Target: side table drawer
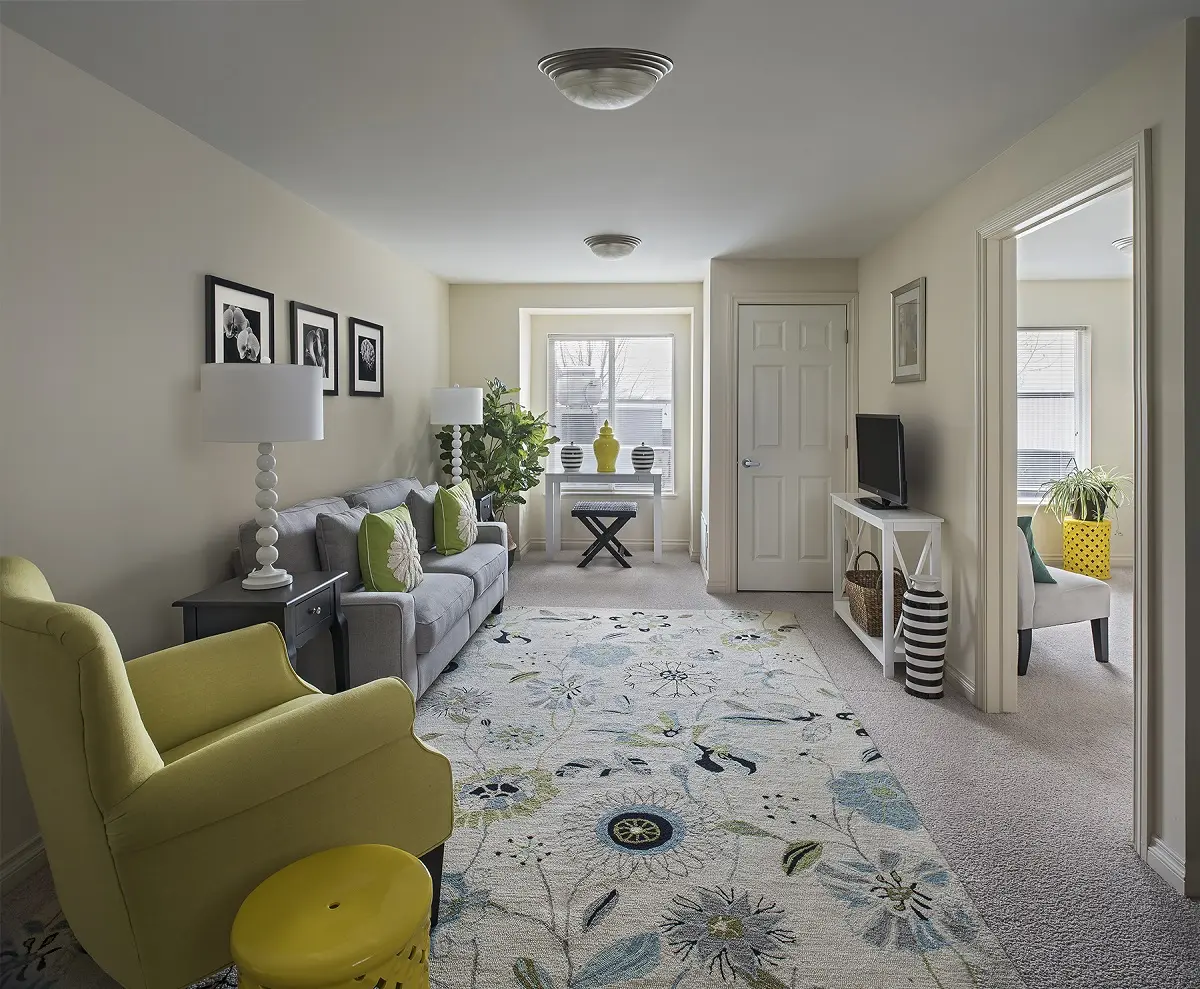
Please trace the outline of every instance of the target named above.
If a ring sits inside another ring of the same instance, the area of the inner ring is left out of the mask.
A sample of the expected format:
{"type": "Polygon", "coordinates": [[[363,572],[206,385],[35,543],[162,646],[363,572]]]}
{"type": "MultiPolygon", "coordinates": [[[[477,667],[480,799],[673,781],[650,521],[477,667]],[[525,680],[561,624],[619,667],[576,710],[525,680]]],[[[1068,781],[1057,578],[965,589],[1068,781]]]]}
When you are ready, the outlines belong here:
{"type": "Polygon", "coordinates": [[[298,636],[315,626],[327,621],[333,610],[334,590],[330,587],[319,592],[295,606],[296,615],[295,622],[296,633],[298,636]]]}

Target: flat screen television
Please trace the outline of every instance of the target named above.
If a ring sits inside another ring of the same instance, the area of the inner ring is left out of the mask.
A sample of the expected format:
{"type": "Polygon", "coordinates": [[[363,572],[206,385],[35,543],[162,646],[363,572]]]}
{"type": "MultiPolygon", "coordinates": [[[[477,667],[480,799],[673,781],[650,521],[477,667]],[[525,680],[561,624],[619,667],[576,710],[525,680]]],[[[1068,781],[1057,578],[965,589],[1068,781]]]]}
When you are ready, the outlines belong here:
{"type": "Polygon", "coordinates": [[[894,415],[856,414],[858,481],[860,488],[878,495],[878,499],[868,498],[857,499],[861,504],[878,509],[906,508],[908,497],[905,463],[904,432],[900,418],[894,415]]]}

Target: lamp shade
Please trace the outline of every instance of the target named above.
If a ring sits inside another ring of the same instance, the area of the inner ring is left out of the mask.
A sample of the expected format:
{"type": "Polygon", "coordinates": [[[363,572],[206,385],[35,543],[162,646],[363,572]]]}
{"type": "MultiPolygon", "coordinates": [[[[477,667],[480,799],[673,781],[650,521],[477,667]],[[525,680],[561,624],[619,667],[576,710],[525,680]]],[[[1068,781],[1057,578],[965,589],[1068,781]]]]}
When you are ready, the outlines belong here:
{"type": "Polygon", "coordinates": [[[468,425],[481,424],[483,420],[483,389],[478,387],[463,388],[456,386],[447,388],[436,388],[431,391],[430,408],[430,423],[436,425],[468,425]]]}
{"type": "Polygon", "coordinates": [[[207,363],[201,369],[202,436],[205,440],[223,442],[269,443],[323,439],[323,408],[321,369],[315,366],[260,363],[207,363]]]}

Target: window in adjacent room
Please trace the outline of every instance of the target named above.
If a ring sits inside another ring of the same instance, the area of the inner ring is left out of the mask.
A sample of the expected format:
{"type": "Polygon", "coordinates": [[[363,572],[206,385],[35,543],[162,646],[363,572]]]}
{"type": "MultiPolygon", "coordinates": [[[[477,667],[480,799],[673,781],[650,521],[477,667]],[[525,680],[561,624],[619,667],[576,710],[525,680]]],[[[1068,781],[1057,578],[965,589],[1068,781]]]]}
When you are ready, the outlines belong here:
{"type": "Polygon", "coordinates": [[[586,337],[551,335],[548,340],[548,415],[562,444],[574,442],[584,450],[583,471],[597,469],[592,443],[604,421],[608,420],[621,444],[617,465],[618,471],[632,471],[631,449],[643,442],[655,450],[655,468],[663,471],[663,493],[674,493],[675,439],[674,406],[674,339],[670,336],[646,336],[593,335],[586,337]]]}
{"type": "Polygon", "coordinates": [[[1039,327],[1017,329],[1017,352],[1018,495],[1026,501],[1040,497],[1042,484],[1064,477],[1074,464],[1083,467],[1090,466],[1090,352],[1088,332],[1085,327],[1039,327]]]}

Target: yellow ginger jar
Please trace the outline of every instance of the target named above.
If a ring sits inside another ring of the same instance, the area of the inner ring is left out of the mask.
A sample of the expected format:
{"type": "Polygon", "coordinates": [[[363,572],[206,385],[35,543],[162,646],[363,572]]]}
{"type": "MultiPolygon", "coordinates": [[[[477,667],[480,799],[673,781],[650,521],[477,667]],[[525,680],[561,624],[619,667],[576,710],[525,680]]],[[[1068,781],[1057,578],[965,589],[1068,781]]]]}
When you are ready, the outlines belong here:
{"type": "Polygon", "coordinates": [[[617,457],[620,449],[620,444],[614,435],[609,422],[605,420],[597,438],[592,444],[597,462],[597,472],[608,473],[615,473],[617,457]]]}

